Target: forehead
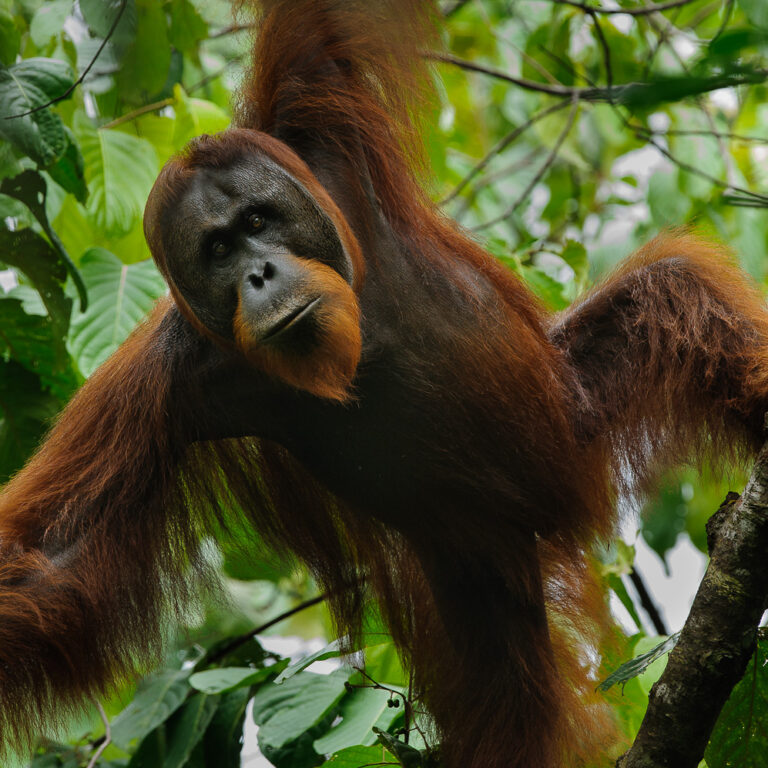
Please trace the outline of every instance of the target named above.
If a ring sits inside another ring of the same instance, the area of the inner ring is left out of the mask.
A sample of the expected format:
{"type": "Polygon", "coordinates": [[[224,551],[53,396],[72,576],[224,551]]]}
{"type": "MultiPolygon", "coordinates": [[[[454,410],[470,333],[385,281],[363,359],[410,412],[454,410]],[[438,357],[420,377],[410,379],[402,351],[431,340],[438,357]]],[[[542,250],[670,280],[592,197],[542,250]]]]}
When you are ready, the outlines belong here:
{"type": "Polygon", "coordinates": [[[250,203],[277,202],[298,191],[292,177],[271,159],[261,154],[247,154],[235,164],[224,168],[198,168],[180,200],[176,211],[178,216],[183,219],[193,215],[197,226],[217,226],[220,219],[225,218],[231,210],[233,205],[247,198],[250,203]]]}

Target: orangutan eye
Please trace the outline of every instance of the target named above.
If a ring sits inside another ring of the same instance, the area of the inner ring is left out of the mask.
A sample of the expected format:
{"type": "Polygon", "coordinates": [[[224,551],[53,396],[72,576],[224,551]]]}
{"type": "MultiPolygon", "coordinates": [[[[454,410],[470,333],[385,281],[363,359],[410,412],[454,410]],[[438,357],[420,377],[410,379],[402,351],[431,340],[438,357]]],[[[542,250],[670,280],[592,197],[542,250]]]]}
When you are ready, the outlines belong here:
{"type": "Polygon", "coordinates": [[[265,225],[265,221],[264,217],[257,213],[251,213],[247,218],[248,225],[252,231],[258,231],[262,229],[265,225]]]}
{"type": "Polygon", "coordinates": [[[229,252],[229,245],[225,241],[221,240],[215,240],[211,245],[211,253],[215,258],[220,259],[226,256],[229,252]]]}

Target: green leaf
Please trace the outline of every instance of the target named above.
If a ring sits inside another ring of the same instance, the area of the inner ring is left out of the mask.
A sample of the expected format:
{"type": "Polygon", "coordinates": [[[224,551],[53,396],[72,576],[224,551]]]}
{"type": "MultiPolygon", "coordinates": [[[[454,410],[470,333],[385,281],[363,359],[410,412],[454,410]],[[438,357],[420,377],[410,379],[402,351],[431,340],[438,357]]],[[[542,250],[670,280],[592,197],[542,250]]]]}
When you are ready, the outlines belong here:
{"type": "Polygon", "coordinates": [[[16,59],[19,49],[21,35],[14,16],[7,8],[0,7],[0,64],[8,66],[12,64],[16,59]]]}
{"type": "Polygon", "coordinates": [[[598,690],[605,691],[609,690],[613,685],[622,684],[643,673],[654,662],[671,651],[677,643],[680,633],[678,632],[665,639],[651,650],[638,656],[623,664],[598,685],[598,690]]]}
{"type": "Polygon", "coordinates": [[[88,212],[98,227],[110,236],[119,236],[127,234],[142,215],[143,207],[158,171],[156,155],[151,143],[117,130],[98,130],[81,111],[75,115],[75,130],[86,165],[86,179],[91,192],[87,205],[88,212]]]}
{"type": "Polygon", "coordinates": [[[69,363],[69,356],[60,354],[64,350],[62,338],[57,338],[54,325],[49,315],[27,314],[24,310],[22,301],[12,295],[3,296],[0,292],[0,357],[6,360],[12,359],[40,378],[42,384],[64,403],[76,388],[77,381],[69,363]]]}
{"type": "Polygon", "coordinates": [[[246,667],[228,667],[206,670],[193,674],[190,678],[190,685],[197,690],[207,694],[216,694],[245,687],[249,687],[254,684],[265,680],[276,672],[274,666],[257,669],[246,667]]]}
{"type": "Polygon", "coordinates": [[[375,731],[381,743],[390,751],[394,754],[404,768],[418,768],[423,765],[422,753],[418,750],[402,741],[393,735],[376,728],[375,731]]]}
{"type": "Polygon", "coordinates": [[[101,94],[109,92],[114,86],[114,79],[113,74],[120,68],[120,60],[119,53],[111,40],[102,46],[103,40],[98,38],[84,37],[77,41],[75,48],[76,52],[76,62],[78,70],[82,72],[95,60],[97,61],[89,71],[83,82],[83,87],[92,94],[101,94]]]}
{"type": "Polygon", "coordinates": [[[177,49],[185,53],[196,53],[198,42],[208,37],[208,26],[190,0],[170,0],[170,18],[169,39],[171,44],[177,49]]]}
{"type": "Polygon", "coordinates": [[[583,245],[579,242],[574,240],[568,239],[563,250],[560,255],[563,260],[573,269],[576,283],[581,287],[586,279],[589,267],[587,252],[583,245]]]}
{"type": "Polygon", "coordinates": [[[122,5],[126,5],[117,25],[109,39],[110,43],[120,52],[124,51],[136,38],[137,26],[136,0],[79,0],[79,6],[85,20],[88,25],[98,38],[104,39],[108,36],[122,5]]]}
{"type": "Polygon", "coordinates": [[[63,340],[67,333],[72,302],[70,298],[65,295],[63,286],[66,275],[65,265],[61,257],[42,236],[30,229],[11,231],[0,229],[0,253],[5,264],[18,268],[25,274],[40,295],[53,324],[53,332],[56,339],[63,340]]]}
{"type": "Polygon", "coordinates": [[[128,763],[128,768],[157,768],[162,765],[166,753],[165,746],[165,727],[161,725],[145,737],[141,742],[128,763]]]}
{"type": "MultiPolygon", "coordinates": [[[[710,44],[709,51],[713,59],[732,60],[746,49],[759,47],[765,45],[767,38],[765,31],[752,27],[746,28],[733,28],[726,31],[710,44]]],[[[765,5],[761,3],[761,9],[765,9],[765,5]]]]}
{"type": "Polygon", "coordinates": [[[88,190],[85,180],[85,167],[83,158],[73,132],[65,126],[68,142],[66,150],[56,163],[49,167],[47,171],[53,180],[66,191],[74,195],[79,202],[85,203],[88,195],[88,190]]]}
{"type": "Polygon", "coordinates": [[[331,642],[324,647],[313,653],[303,657],[291,664],[280,674],[276,678],[274,682],[277,684],[281,684],[306,668],[316,661],[325,660],[332,658],[337,658],[343,655],[341,638],[331,642]]]}
{"type": "Polygon", "coordinates": [[[241,762],[240,756],[243,742],[243,728],[247,705],[250,698],[250,692],[248,688],[242,688],[223,694],[219,705],[205,734],[204,741],[204,764],[218,768],[240,768],[241,762]]]}
{"type": "Polygon", "coordinates": [[[78,292],[81,309],[85,310],[87,306],[87,292],[80,273],[48,220],[46,205],[47,191],[47,184],[45,180],[40,174],[28,169],[12,179],[5,179],[0,186],[0,192],[23,202],[36,218],[65,267],[72,277],[78,292]]]}
{"type": "Polygon", "coordinates": [[[14,361],[0,362],[0,483],[4,482],[14,472],[20,468],[38,445],[50,419],[54,416],[60,406],[59,401],[41,389],[40,380],[33,374],[14,361]]]}
{"type": "Polygon", "coordinates": [[[166,15],[162,4],[154,0],[135,0],[137,25],[134,40],[127,48],[122,59],[121,68],[116,77],[118,87],[122,98],[138,103],[144,103],[152,99],[163,87],[166,81],[171,63],[171,47],[168,40],[166,15]]]}
{"type": "Polygon", "coordinates": [[[752,24],[760,28],[768,29],[768,4],[763,0],[739,0],[739,4],[744,11],[747,17],[752,24]]]}
{"type": "MultiPolygon", "coordinates": [[[[659,484],[658,492],[649,498],[643,509],[641,532],[645,542],[660,556],[668,573],[668,564],[666,560],[666,554],[674,548],[680,535],[685,529],[687,509],[682,487],[676,478],[659,484]]],[[[717,507],[716,503],[713,508],[717,507]]]]}
{"type": "Polygon", "coordinates": [[[83,255],[80,263],[82,274],[90,295],[90,306],[86,312],[74,317],[68,343],[70,351],[84,376],[88,376],[111,355],[149,311],[156,300],[166,292],[165,282],[151,260],[126,266],[110,252],[102,248],[92,248],[83,255]]]}
{"type": "Polygon", "coordinates": [[[328,761],[324,762],[320,768],[360,768],[360,766],[368,766],[385,765],[390,763],[394,763],[394,757],[381,745],[367,747],[356,746],[345,749],[332,756],[328,761]]]}
{"type": "Polygon", "coordinates": [[[539,298],[540,298],[553,310],[557,311],[565,308],[569,303],[564,294],[564,288],[563,284],[551,277],[545,272],[537,267],[523,266],[522,273],[527,284],[539,298]]]}
{"type": "MultiPolygon", "coordinates": [[[[409,675],[404,669],[396,647],[393,641],[390,639],[383,642],[367,645],[365,649],[365,669],[368,675],[380,683],[395,687],[404,687],[408,685],[409,675]]],[[[380,634],[378,639],[382,639],[380,634]]]]}
{"type": "Polygon", "coordinates": [[[112,723],[112,739],[120,748],[127,749],[133,740],[141,740],[163,723],[183,704],[190,689],[188,682],[189,670],[169,670],[146,679],[140,684],[133,699],[112,723]]]}
{"type": "Polygon", "coordinates": [[[42,166],[49,166],[63,154],[67,145],[67,139],[63,124],[59,116],[47,108],[22,116],[26,112],[39,107],[64,94],[75,81],[71,67],[65,62],[53,59],[31,58],[16,63],[9,67],[0,67],[0,135],[42,166]]]}
{"type": "Polygon", "coordinates": [[[32,19],[29,30],[33,43],[39,48],[43,48],[53,38],[61,34],[65,21],[72,11],[73,0],[51,0],[39,8],[32,19]]]}
{"type": "Polygon", "coordinates": [[[373,731],[373,726],[386,731],[402,711],[402,707],[392,707],[387,705],[392,697],[388,691],[367,687],[356,689],[342,699],[337,716],[342,718],[341,722],[333,726],[329,732],[314,742],[314,749],[321,754],[331,754],[347,747],[358,745],[373,745],[378,738],[373,731]]]}
{"type": "Polygon", "coordinates": [[[345,684],[352,672],[345,670],[337,670],[328,676],[304,672],[279,685],[272,684],[262,687],[255,695],[253,701],[253,719],[259,727],[259,743],[277,750],[294,741],[306,732],[321,723],[331,714],[345,693],[345,684]]]}
{"type": "Polygon", "coordinates": [[[201,740],[218,707],[219,701],[218,697],[201,694],[196,694],[190,698],[184,706],[176,712],[167,725],[166,756],[162,768],[183,768],[195,747],[201,740]]]}
{"type": "Polygon", "coordinates": [[[763,633],[758,642],[758,646],[744,676],[735,687],[720,714],[705,754],[707,768],[764,768],[768,747],[768,732],[764,726],[768,715],[768,640],[763,633]]]}
{"type": "Polygon", "coordinates": [[[15,155],[13,148],[9,143],[0,141],[0,179],[16,176],[22,172],[23,168],[15,155]]]}
{"type": "Polygon", "coordinates": [[[191,139],[204,133],[213,134],[226,129],[230,122],[229,116],[218,106],[212,102],[200,99],[189,97],[180,85],[175,85],[174,91],[176,118],[174,129],[174,144],[178,147],[182,147],[191,139]]]}
{"type": "Polygon", "coordinates": [[[676,169],[672,171],[658,171],[653,174],[649,182],[648,201],[654,223],[660,228],[678,225],[684,223],[691,208],[691,200],[681,193],[679,185],[679,173],[676,169]]]}

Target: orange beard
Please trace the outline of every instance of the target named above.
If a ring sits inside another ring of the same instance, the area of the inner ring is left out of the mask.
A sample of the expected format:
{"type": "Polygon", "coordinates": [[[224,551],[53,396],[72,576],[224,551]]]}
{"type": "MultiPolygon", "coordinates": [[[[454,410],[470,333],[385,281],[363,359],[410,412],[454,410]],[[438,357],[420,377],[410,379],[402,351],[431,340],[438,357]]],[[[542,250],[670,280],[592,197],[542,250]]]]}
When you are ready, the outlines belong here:
{"type": "Polygon", "coordinates": [[[302,259],[302,266],[307,274],[306,290],[307,296],[320,295],[320,301],[311,318],[317,336],[311,349],[292,349],[289,344],[262,342],[254,338],[240,296],[233,326],[237,346],[252,364],[290,385],[307,391],[317,396],[343,402],[351,398],[351,385],[361,354],[360,310],[355,293],[346,281],[334,270],[323,264],[302,259]]]}

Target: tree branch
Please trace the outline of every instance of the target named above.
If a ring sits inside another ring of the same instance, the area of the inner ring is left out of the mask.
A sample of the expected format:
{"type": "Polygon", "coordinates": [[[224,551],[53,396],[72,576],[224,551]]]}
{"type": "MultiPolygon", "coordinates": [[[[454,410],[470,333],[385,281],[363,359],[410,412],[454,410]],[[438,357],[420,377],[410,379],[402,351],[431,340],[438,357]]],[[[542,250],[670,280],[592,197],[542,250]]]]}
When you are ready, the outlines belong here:
{"type": "Polygon", "coordinates": [[[767,441],[759,454],[743,496],[731,493],[706,525],[711,559],[676,647],[670,654],[665,672],[651,690],[648,709],[634,744],[617,762],[617,768],[696,768],[703,757],[707,743],[722,708],[736,683],[740,680],[755,649],[758,628],[768,592],[768,560],[765,556],[768,546],[768,445],[767,441]]]}
{"type": "Polygon", "coordinates": [[[112,739],[110,722],[108,717],[100,702],[94,698],[93,702],[104,725],[105,733],[103,738],[89,760],[87,768],[95,768],[102,754],[111,743],[112,739]]]}
{"type": "Polygon", "coordinates": [[[633,567],[628,576],[632,584],[638,595],[642,607],[645,611],[655,630],[660,635],[665,635],[670,634],[655,603],[648,590],[643,579],[636,569],[633,567]]]}
{"type": "Polygon", "coordinates": [[[768,79],[768,70],[761,69],[726,72],[706,77],[686,77],[659,79],[646,82],[634,82],[614,85],[609,87],[580,87],[541,83],[509,74],[501,70],[448,54],[433,52],[424,52],[426,58],[499,79],[527,90],[567,99],[575,97],[584,102],[606,102],[618,104],[635,104],[649,106],[665,101],[674,102],[683,98],[738,85],[763,83],[768,79]]]}
{"type": "Polygon", "coordinates": [[[644,16],[667,10],[684,6],[690,4],[696,0],[671,0],[667,2],[649,5],[636,8],[604,8],[592,5],[576,0],[551,0],[557,4],[570,6],[591,14],[596,13],[607,15],[617,15],[644,16]]]}

